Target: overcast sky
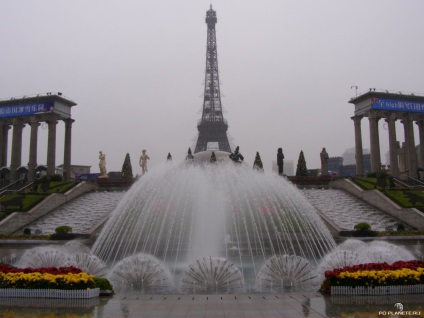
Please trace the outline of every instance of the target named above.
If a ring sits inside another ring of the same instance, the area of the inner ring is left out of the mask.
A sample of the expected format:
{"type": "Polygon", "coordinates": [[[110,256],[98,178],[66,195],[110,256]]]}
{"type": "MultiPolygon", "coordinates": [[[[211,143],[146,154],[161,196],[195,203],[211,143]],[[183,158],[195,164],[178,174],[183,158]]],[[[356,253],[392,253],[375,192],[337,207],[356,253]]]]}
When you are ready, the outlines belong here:
{"type": "MultiPolygon", "coordinates": [[[[72,164],[92,165],[91,172],[98,172],[98,151],[107,153],[107,171],[120,171],[126,154],[130,153],[134,174],[142,172],[137,162],[143,148],[148,150],[151,166],[165,161],[168,151],[176,161],[182,161],[197,135],[197,122],[201,114],[206,52],[206,31],[205,16],[211,2],[204,0],[104,0],[40,1],[0,0],[0,99],[50,92],[59,92],[79,105],[73,107],[72,164]]],[[[284,0],[214,0],[212,4],[217,13],[218,21],[216,28],[222,99],[233,145],[238,145],[247,162],[253,164],[256,151],[260,152],[266,170],[270,170],[272,161],[276,160],[277,148],[282,147],[286,159],[296,160],[303,149],[308,168],[320,168],[319,152],[325,146],[330,156],[339,156],[348,148],[354,147],[353,105],[347,102],[356,94],[354,86],[358,86],[358,93],[374,88],[388,90],[424,93],[423,1],[359,0],[350,1],[284,0]]],[[[38,164],[46,164],[47,129],[40,127],[38,164]]],[[[57,130],[57,165],[63,163],[64,124],[60,123],[57,130]]],[[[28,161],[30,128],[24,128],[23,165],[28,161]]],[[[382,159],[388,150],[387,133],[380,121],[382,159]]],[[[368,120],[363,120],[363,147],[369,148],[368,120]]],[[[402,127],[397,123],[399,141],[404,140],[402,127]]]]}

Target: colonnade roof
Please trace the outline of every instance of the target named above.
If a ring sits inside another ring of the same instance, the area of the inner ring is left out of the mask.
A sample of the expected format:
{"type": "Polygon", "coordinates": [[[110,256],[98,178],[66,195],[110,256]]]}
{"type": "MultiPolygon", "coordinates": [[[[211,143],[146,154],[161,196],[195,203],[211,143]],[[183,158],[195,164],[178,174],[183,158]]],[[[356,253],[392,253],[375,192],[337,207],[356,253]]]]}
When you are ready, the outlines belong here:
{"type": "Polygon", "coordinates": [[[350,99],[348,102],[355,105],[355,116],[363,116],[367,117],[378,112],[380,116],[387,117],[391,114],[399,118],[407,116],[411,119],[416,120],[422,120],[424,113],[424,96],[409,93],[382,91],[377,91],[374,89],[370,89],[370,90],[350,99]]]}
{"type": "Polygon", "coordinates": [[[404,93],[400,92],[398,93],[386,91],[376,91],[372,89],[370,89],[370,91],[365,92],[358,96],[354,97],[352,97],[349,101],[349,103],[353,104],[357,104],[371,98],[381,98],[401,100],[410,101],[420,102],[424,102],[424,96],[418,95],[411,93],[404,93]]]}
{"type": "Polygon", "coordinates": [[[63,94],[59,92],[57,93],[53,93],[39,94],[30,96],[14,97],[6,99],[0,99],[0,106],[17,105],[24,103],[30,103],[44,101],[48,101],[59,102],[65,105],[70,107],[78,105],[75,102],[61,95],[63,94]]]}
{"type": "Polygon", "coordinates": [[[13,124],[14,120],[19,120],[24,123],[26,122],[30,123],[34,119],[40,121],[44,121],[57,119],[64,120],[71,120],[71,108],[77,105],[75,102],[63,96],[61,92],[55,93],[40,94],[33,96],[25,96],[0,100],[0,119],[2,123],[8,125],[13,124]]]}

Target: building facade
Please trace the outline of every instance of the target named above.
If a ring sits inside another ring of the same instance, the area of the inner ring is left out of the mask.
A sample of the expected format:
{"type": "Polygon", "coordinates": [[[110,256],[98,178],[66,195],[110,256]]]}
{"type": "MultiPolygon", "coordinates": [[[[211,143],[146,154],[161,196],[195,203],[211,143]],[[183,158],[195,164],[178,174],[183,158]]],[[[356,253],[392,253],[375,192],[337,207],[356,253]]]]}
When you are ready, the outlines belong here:
{"type": "Polygon", "coordinates": [[[355,105],[355,112],[353,118],[355,133],[356,175],[361,176],[365,175],[362,141],[362,133],[361,131],[362,119],[368,118],[368,122],[370,135],[370,148],[371,172],[377,172],[381,171],[382,167],[380,148],[379,128],[378,124],[380,120],[384,120],[387,125],[389,144],[389,149],[390,165],[389,171],[392,176],[397,177],[402,173],[406,173],[410,177],[417,178],[418,174],[418,167],[424,167],[424,154],[420,154],[420,163],[417,159],[414,131],[413,127],[414,123],[418,126],[419,134],[418,138],[420,145],[424,140],[424,96],[417,96],[413,94],[393,93],[387,91],[381,92],[371,88],[370,90],[348,101],[355,105]],[[399,164],[399,149],[395,125],[397,121],[403,124],[404,138],[405,142],[403,147],[404,155],[403,154],[404,164],[401,171],[399,164]]]}
{"type": "Polygon", "coordinates": [[[64,179],[69,181],[71,168],[71,156],[72,124],[74,121],[71,117],[71,108],[77,104],[73,101],[62,96],[62,93],[46,93],[48,94],[28,97],[17,98],[13,98],[5,100],[0,100],[0,167],[7,167],[10,172],[9,178],[10,182],[14,182],[20,179],[19,169],[23,166],[27,166],[28,171],[27,176],[29,182],[35,180],[36,170],[38,164],[37,160],[38,138],[38,129],[41,123],[45,123],[48,127],[47,154],[47,175],[54,175],[56,168],[56,126],[59,120],[62,120],[65,124],[64,157],[63,168],[64,179]],[[22,134],[25,127],[30,127],[30,134],[29,157],[27,161],[22,158],[22,134]],[[8,146],[9,131],[12,127],[12,139],[10,167],[8,161],[8,146]]]}

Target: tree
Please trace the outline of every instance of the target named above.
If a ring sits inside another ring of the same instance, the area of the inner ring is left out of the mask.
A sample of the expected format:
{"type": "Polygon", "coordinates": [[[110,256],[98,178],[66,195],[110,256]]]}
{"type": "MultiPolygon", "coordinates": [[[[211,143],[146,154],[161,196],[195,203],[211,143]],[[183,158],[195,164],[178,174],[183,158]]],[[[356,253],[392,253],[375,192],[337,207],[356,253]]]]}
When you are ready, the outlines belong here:
{"type": "Polygon", "coordinates": [[[263,172],[264,171],[263,166],[263,165],[259,152],[257,152],[256,155],[253,166],[253,169],[263,172]]]}
{"type": "Polygon", "coordinates": [[[304,155],[303,150],[301,150],[298,161],[296,173],[296,177],[301,177],[308,176],[308,173],[305,159],[304,155]]]}
{"type": "Polygon", "coordinates": [[[132,167],[129,153],[127,153],[122,167],[121,174],[121,178],[126,179],[132,179],[133,177],[132,167]]]}

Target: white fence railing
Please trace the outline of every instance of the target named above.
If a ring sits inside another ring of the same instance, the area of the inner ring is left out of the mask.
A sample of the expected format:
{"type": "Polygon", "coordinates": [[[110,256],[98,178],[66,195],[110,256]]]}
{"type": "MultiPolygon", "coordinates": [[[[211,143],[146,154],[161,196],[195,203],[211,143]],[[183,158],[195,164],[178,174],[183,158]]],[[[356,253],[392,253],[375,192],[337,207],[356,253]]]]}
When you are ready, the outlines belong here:
{"type": "Polygon", "coordinates": [[[355,287],[347,286],[331,286],[331,294],[334,295],[389,295],[412,294],[417,294],[424,293],[424,285],[398,285],[394,286],[381,286],[369,287],[359,286],[355,287]]]}
{"type": "Polygon", "coordinates": [[[73,290],[51,289],[23,289],[5,288],[0,290],[0,298],[8,297],[31,298],[47,298],[78,299],[84,299],[91,298],[99,296],[100,289],[98,288],[86,290],[73,290]]]}

